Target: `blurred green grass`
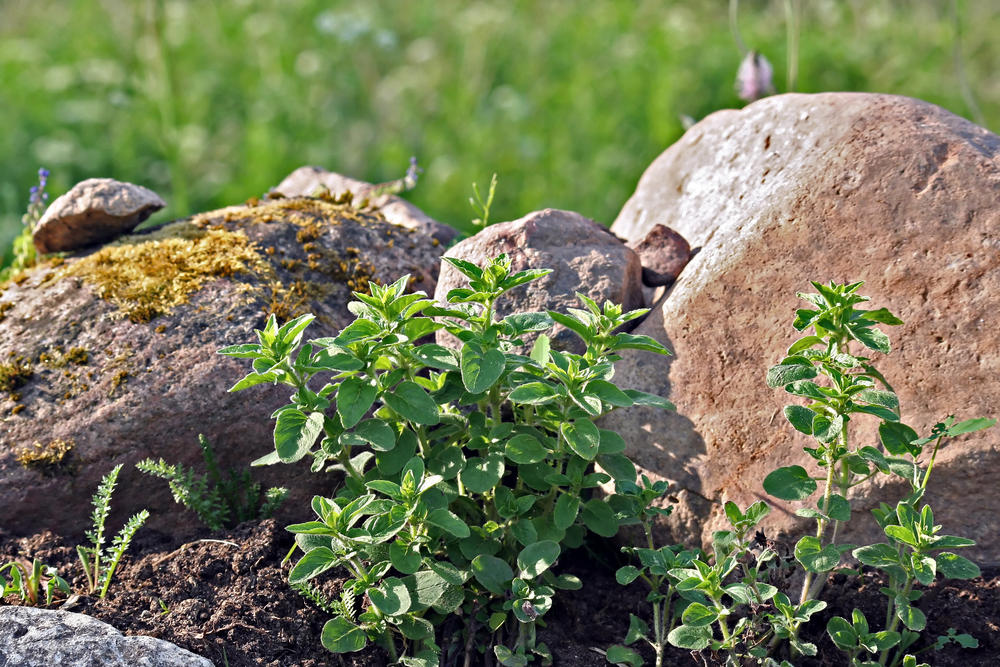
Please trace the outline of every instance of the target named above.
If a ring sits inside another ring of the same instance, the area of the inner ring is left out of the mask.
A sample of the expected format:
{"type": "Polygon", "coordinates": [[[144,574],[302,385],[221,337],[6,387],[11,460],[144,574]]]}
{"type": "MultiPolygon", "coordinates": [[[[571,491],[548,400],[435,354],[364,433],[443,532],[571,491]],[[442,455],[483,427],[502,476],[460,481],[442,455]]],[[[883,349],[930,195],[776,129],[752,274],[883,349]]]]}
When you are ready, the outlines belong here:
{"type": "MultiPolygon", "coordinates": [[[[472,181],[485,186],[494,170],[501,176],[492,220],[506,220],[546,206],[572,209],[610,224],[648,163],[683,133],[681,116],[698,119],[718,109],[740,106],[732,84],[740,58],[729,28],[726,1],[518,0],[479,3],[467,0],[381,0],[368,2],[216,0],[3,0],[0,13],[0,249],[15,235],[38,166],[49,167],[53,197],[88,176],[109,176],[150,186],[171,205],[157,220],[238,202],[262,193],[299,165],[314,164],[373,182],[401,176],[412,154],[427,171],[409,198],[435,218],[468,230],[472,181]]],[[[908,95],[931,101],[997,130],[1000,120],[1000,44],[995,0],[840,0],[803,1],[798,91],[858,90],[908,95]],[[964,95],[955,60],[956,27],[961,28],[961,64],[975,101],[964,95]]],[[[775,66],[777,90],[785,91],[785,26],[782,1],[740,2],[740,28],[748,46],[761,50],[775,66]]]]}

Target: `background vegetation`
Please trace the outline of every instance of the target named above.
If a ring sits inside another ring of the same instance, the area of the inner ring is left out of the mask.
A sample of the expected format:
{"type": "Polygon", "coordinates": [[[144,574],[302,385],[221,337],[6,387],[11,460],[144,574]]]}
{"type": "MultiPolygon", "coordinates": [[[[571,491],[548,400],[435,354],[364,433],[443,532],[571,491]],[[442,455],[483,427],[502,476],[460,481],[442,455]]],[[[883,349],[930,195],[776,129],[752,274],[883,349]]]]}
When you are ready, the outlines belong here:
{"type": "MultiPolygon", "coordinates": [[[[464,227],[473,213],[467,202],[473,180],[485,186],[494,170],[501,176],[492,220],[512,219],[544,206],[568,208],[610,224],[647,164],[683,133],[683,117],[698,119],[718,109],[742,105],[732,86],[741,55],[731,34],[726,0],[589,0],[585,3],[568,0],[370,0],[364,3],[329,0],[2,0],[0,14],[0,249],[16,234],[38,166],[50,168],[53,197],[87,176],[110,176],[151,186],[171,204],[158,220],[241,201],[265,191],[298,165],[315,164],[372,182],[401,176],[413,154],[427,171],[410,198],[437,219],[464,227]]],[[[909,95],[932,101],[995,130],[1000,129],[1000,25],[994,0],[756,0],[739,4],[739,26],[747,46],[761,50],[775,66],[777,90],[786,91],[786,6],[801,6],[798,91],[863,90],[909,95]]]]}

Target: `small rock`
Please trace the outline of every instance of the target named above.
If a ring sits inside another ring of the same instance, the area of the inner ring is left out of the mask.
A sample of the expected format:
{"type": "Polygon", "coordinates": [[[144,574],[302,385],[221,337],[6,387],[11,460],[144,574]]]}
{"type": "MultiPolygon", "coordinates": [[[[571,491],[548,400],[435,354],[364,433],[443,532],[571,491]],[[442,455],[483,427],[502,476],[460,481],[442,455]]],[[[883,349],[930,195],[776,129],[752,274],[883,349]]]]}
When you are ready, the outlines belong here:
{"type": "Polygon", "coordinates": [[[76,667],[99,665],[106,667],[132,667],[137,664],[152,667],[212,667],[211,661],[166,641],[146,636],[124,636],[112,626],[86,615],[63,611],[14,606],[0,607],[0,650],[0,665],[17,665],[21,667],[46,667],[53,665],[76,667]]]}
{"type": "Polygon", "coordinates": [[[650,287],[664,286],[672,284],[689,261],[691,253],[689,244],[680,234],[665,225],[656,224],[639,243],[630,246],[639,255],[642,266],[642,279],[644,284],[650,287]]]}
{"type": "MultiPolygon", "coordinates": [[[[641,282],[641,266],[637,255],[603,226],[575,212],[551,209],[531,213],[518,220],[492,225],[449,249],[447,255],[467,260],[481,265],[504,252],[512,259],[512,271],[547,268],[554,270],[549,275],[506,293],[497,304],[497,315],[502,318],[513,312],[528,312],[582,307],[575,293],[583,293],[601,304],[606,300],[623,305],[627,311],[644,306],[641,282]]],[[[443,263],[435,295],[437,302],[444,302],[449,290],[466,285],[465,278],[449,264],[443,263]]],[[[575,334],[558,324],[552,331],[553,347],[582,354],[583,344],[575,334]]],[[[458,340],[439,330],[437,343],[455,346],[458,340]]],[[[537,336],[527,335],[522,338],[529,347],[537,336]]]]}
{"type": "Polygon", "coordinates": [[[132,230],[152,214],[165,206],[165,202],[154,192],[144,187],[107,178],[83,180],[52,203],[37,224],[33,237],[36,250],[42,254],[63,251],[69,251],[112,240],[132,230]]]}
{"type": "MultiPolygon", "coordinates": [[[[350,193],[356,205],[361,203],[374,193],[376,185],[355,179],[315,166],[303,166],[292,172],[270,191],[284,197],[314,197],[325,189],[333,199],[338,199],[350,193]]],[[[457,236],[457,231],[451,227],[432,219],[413,204],[397,196],[389,194],[372,197],[368,203],[371,208],[377,209],[388,222],[428,234],[446,246],[457,236]]]]}

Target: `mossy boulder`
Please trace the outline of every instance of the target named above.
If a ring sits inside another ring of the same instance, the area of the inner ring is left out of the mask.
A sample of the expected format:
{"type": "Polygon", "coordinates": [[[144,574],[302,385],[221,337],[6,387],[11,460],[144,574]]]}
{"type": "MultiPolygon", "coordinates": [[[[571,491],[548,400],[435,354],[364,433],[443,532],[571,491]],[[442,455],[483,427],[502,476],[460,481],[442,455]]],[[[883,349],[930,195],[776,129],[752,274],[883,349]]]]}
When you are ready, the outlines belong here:
{"type": "MultiPolygon", "coordinates": [[[[125,464],[114,499],[111,526],[144,507],[153,512],[149,525],[179,532],[197,519],[175,506],[165,483],[136,472],[134,463],[148,456],[203,469],[197,435],[202,432],[214,445],[220,467],[244,466],[273,448],[271,412],[287,402],[289,388],[263,386],[250,393],[226,393],[247,370],[243,362],[216,354],[222,346],[250,341],[272,312],[282,321],[309,311],[318,315],[307,336],[332,336],[353,319],[347,308],[352,290],[367,291],[369,283],[392,281],[409,272],[413,287],[433,294],[442,246],[432,235],[387,222],[377,210],[364,210],[336,200],[299,197],[260,201],[201,214],[123,238],[93,251],[46,261],[0,290],[0,506],[5,509],[3,529],[14,534],[27,534],[45,528],[82,537],[89,520],[89,501],[101,477],[119,462],[125,464]],[[56,441],[74,444],[57,461],[25,466],[26,453],[56,441]]],[[[280,484],[294,489],[285,509],[299,514],[312,492],[329,492],[333,481],[316,479],[305,464],[258,469],[257,475],[266,484],[280,484]]]]}

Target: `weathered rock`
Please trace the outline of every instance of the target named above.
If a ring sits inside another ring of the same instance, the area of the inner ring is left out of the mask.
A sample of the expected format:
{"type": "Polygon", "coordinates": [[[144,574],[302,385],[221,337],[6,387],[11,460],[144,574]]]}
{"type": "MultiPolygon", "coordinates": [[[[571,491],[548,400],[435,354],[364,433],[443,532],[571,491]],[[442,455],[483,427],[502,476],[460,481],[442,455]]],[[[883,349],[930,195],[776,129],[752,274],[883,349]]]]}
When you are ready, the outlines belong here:
{"type": "MultiPolygon", "coordinates": [[[[101,477],[117,463],[124,463],[108,526],[116,526],[144,506],[153,512],[148,525],[180,534],[197,523],[193,514],[175,507],[165,482],[138,473],[132,464],[148,456],[205,470],[196,436],[202,432],[214,446],[221,467],[241,466],[273,450],[271,411],[286,403],[291,390],[284,386],[261,385],[237,394],[226,391],[250,370],[248,362],[216,354],[222,346],[253,341],[270,312],[282,321],[309,311],[318,316],[306,333],[307,338],[335,335],[355,317],[346,308],[352,290],[365,290],[370,280],[390,282],[410,272],[414,288],[433,293],[439,262],[440,244],[426,234],[386,222],[380,215],[315,199],[299,198],[222,209],[121,239],[93,253],[35,267],[21,284],[13,284],[0,294],[0,495],[5,529],[16,536],[48,528],[61,534],[82,536],[91,515],[88,503],[101,477]]],[[[310,474],[306,463],[254,469],[265,484],[289,486],[293,493],[278,518],[301,517],[313,492],[330,493],[330,478],[310,474]]]]}
{"type": "Polygon", "coordinates": [[[37,251],[41,254],[75,250],[111,240],[131,231],[151,215],[165,206],[164,201],[154,192],[144,187],[107,178],[95,178],[82,181],[54,201],[40,219],[33,234],[33,240],[37,251]]]}
{"type": "Polygon", "coordinates": [[[103,667],[212,667],[211,661],[166,641],[147,636],[124,636],[112,626],[86,615],[63,611],[41,609],[24,606],[0,606],[0,664],[22,667],[48,667],[55,665],[70,667],[87,667],[99,665],[103,667]]]}
{"type": "Polygon", "coordinates": [[[332,199],[341,199],[348,195],[353,198],[355,205],[366,201],[368,206],[379,210],[383,217],[391,223],[418,230],[435,238],[445,246],[454,239],[458,232],[454,228],[434,220],[413,204],[397,196],[389,194],[377,194],[376,185],[355,179],[315,166],[303,166],[292,172],[270,191],[286,197],[311,197],[326,190],[332,199]]]}
{"type": "MultiPolygon", "coordinates": [[[[657,220],[666,216],[694,246],[701,246],[665,300],[636,331],[656,337],[676,354],[670,358],[637,352],[621,363],[616,382],[671,397],[678,407],[678,416],[633,409],[612,415],[607,425],[624,431],[632,453],[646,470],[676,481],[698,503],[683,501],[687,525],[697,524],[706,539],[724,524],[720,501],[732,500],[744,506],[765,495],[760,482],[775,467],[800,463],[817,472],[801,449],[811,441],[786,424],[781,407],[801,401],[764,385],[765,372],[798,336],[790,325],[796,308],[804,307],[794,293],[814,291],[808,281],[867,281],[861,292],[905,320],[905,326],[886,327],[895,347],[891,356],[870,355],[900,395],[903,420],[922,432],[953,411],[960,419],[999,415],[1000,331],[993,323],[1000,304],[1000,137],[930,104],[902,97],[861,94],[771,96],[740,111],[719,111],[698,124],[651,165],[612,229],[635,241],[657,220]]],[[[927,497],[944,532],[978,540],[967,556],[993,562],[1000,560],[1000,492],[990,472],[1000,468],[1000,428],[957,439],[939,454],[927,497]]],[[[867,511],[881,500],[895,502],[904,490],[898,485],[869,485],[853,489],[854,518],[840,538],[857,544],[885,539],[867,511]]],[[[800,534],[807,522],[791,515],[797,505],[769,499],[778,509],[768,517],[766,527],[800,534]]],[[[858,418],[856,444],[876,444],[875,419],[858,418]]],[[[675,525],[676,539],[691,539],[675,525]]]]}
{"type": "Polygon", "coordinates": [[[673,283],[687,264],[691,254],[689,244],[681,235],[665,225],[655,224],[640,242],[629,245],[639,255],[642,268],[642,279],[644,284],[650,287],[665,286],[673,283]]]}
{"type": "MultiPolygon", "coordinates": [[[[602,304],[606,299],[621,304],[628,310],[642,307],[641,272],[638,256],[605,228],[575,212],[547,209],[531,213],[518,220],[492,225],[455,245],[445,254],[482,265],[504,252],[512,259],[512,271],[544,268],[553,269],[552,273],[504,295],[497,305],[497,315],[503,317],[513,312],[563,310],[568,307],[582,307],[575,293],[580,292],[602,304]]],[[[466,285],[466,278],[449,264],[442,263],[435,299],[443,304],[450,289],[466,285]]],[[[554,348],[583,352],[581,340],[569,330],[558,324],[551,332],[554,348]]],[[[456,342],[448,333],[438,331],[438,342],[445,345],[456,342]]],[[[536,336],[525,336],[524,340],[529,346],[536,336]]]]}

